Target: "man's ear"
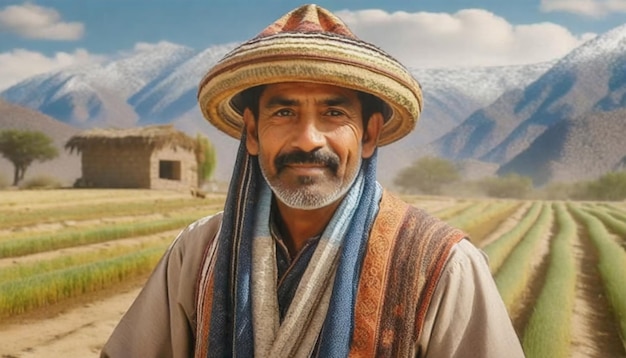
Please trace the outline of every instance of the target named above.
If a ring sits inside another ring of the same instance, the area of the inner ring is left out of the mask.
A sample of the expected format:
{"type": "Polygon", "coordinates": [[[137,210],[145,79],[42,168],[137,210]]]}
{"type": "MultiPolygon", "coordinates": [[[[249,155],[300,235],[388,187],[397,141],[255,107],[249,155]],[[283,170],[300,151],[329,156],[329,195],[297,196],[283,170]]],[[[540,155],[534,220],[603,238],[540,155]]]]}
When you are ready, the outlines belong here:
{"type": "Polygon", "coordinates": [[[362,145],[362,156],[364,159],[368,158],[372,156],[375,150],[378,145],[378,140],[381,133],[384,122],[383,118],[382,113],[378,112],[373,114],[372,114],[364,131],[362,145]]]}
{"type": "Polygon", "coordinates": [[[246,108],[244,111],[243,116],[244,125],[246,133],[246,148],[249,154],[254,156],[258,155],[259,150],[257,126],[257,123],[250,109],[246,108]]]}

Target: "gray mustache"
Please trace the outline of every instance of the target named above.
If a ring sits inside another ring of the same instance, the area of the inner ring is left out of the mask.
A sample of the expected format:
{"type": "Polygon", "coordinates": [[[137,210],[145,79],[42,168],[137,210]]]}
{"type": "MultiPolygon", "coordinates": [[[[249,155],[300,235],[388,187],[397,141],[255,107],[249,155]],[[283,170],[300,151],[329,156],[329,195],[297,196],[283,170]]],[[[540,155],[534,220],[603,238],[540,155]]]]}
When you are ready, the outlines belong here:
{"type": "Polygon", "coordinates": [[[311,152],[295,151],[277,156],[275,160],[275,165],[279,174],[287,165],[294,164],[318,164],[326,166],[336,173],[340,163],[339,157],[334,153],[326,151],[315,150],[311,152]]]}

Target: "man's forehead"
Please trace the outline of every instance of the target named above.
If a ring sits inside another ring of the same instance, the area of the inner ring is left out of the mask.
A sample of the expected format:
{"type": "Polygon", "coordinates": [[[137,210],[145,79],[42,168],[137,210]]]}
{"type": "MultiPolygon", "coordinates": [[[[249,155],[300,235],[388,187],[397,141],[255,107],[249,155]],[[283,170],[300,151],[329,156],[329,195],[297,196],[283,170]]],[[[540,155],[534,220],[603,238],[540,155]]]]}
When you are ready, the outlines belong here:
{"type": "Polygon", "coordinates": [[[289,99],[296,100],[306,98],[316,98],[324,101],[331,100],[349,103],[358,100],[357,91],[343,87],[325,84],[302,82],[284,82],[280,83],[270,84],[266,85],[261,95],[261,102],[274,101],[277,99],[289,99]]]}

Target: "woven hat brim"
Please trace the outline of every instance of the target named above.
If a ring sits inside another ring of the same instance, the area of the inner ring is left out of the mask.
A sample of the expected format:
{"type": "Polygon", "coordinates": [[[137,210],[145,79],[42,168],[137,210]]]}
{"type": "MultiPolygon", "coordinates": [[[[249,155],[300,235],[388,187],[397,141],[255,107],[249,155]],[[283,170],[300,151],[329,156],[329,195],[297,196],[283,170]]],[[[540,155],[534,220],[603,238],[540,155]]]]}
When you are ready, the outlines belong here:
{"type": "Polygon", "coordinates": [[[383,100],[391,110],[390,116],[385,122],[379,141],[380,146],[394,142],[409,133],[415,127],[422,108],[422,94],[418,83],[402,65],[385,53],[373,46],[358,40],[323,34],[282,33],[277,35],[247,42],[234,50],[217,64],[205,77],[199,86],[198,101],[204,117],[217,128],[235,138],[240,138],[243,125],[242,113],[233,107],[232,99],[245,89],[264,84],[287,82],[309,82],[339,86],[369,93],[383,100]]]}

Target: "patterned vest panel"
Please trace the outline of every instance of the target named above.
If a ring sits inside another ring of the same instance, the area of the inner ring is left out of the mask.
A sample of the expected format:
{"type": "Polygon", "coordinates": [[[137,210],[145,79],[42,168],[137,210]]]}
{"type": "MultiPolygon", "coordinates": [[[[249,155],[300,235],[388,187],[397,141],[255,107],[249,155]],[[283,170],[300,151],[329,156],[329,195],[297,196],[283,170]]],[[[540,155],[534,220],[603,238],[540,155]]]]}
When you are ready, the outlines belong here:
{"type": "Polygon", "coordinates": [[[444,222],[427,214],[422,210],[409,205],[385,191],[382,198],[378,215],[374,223],[362,269],[359,284],[355,310],[355,322],[350,354],[351,357],[407,357],[412,355],[419,337],[431,299],[452,247],[466,236],[463,232],[450,226],[444,222]]]}

